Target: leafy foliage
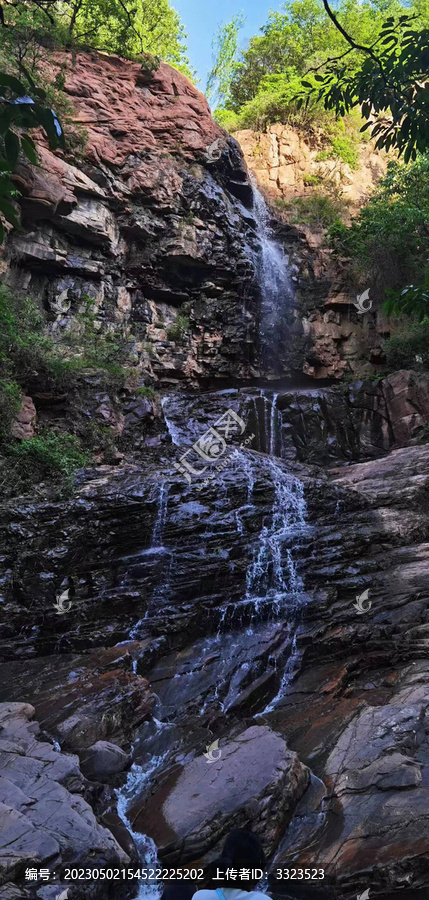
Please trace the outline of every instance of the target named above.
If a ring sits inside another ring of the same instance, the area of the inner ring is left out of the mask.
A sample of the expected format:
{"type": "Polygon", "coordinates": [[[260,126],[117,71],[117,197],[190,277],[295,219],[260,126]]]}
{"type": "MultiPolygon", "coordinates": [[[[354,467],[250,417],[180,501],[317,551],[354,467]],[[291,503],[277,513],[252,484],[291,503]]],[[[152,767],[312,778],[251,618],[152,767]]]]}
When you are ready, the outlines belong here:
{"type": "MultiPolygon", "coordinates": [[[[311,68],[348,49],[348,44],[327,16],[321,0],[286,0],[280,11],[270,12],[267,23],[261,30],[261,34],[253,37],[238,61],[232,76],[231,89],[231,109],[237,113],[260,92],[264,90],[263,83],[269,76],[288,75],[291,71],[300,79],[311,68]]],[[[384,3],[368,2],[361,4],[352,3],[347,0],[340,0],[337,6],[338,11],[347,26],[360,41],[371,41],[376,38],[382,26],[383,18],[391,12],[399,14],[403,9],[399,0],[388,0],[384,3]]],[[[358,65],[359,55],[354,53],[354,63],[358,65]]]]}
{"type": "Polygon", "coordinates": [[[399,293],[390,292],[383,306],[383,312],[388,316],[395,315],[399,317],[409,316],[417,318],[421,322],[429,318],[429,268],[425,274],[423,283],[419,286],[409,285],[399,293]]]}
{"type": "Polygon", "coordinates": [[[293,223],[307,224],[317,229],[325,228],[340,223],[347,210],[347,204],[339,198],[318,192],[315,192],[308,196],[298,197],[290,201],[279,199],[276,202],[278,209],[287,213],[289,220],[293,223]]]}
{"type": "Polygon", "coordinates": [[[371,137],[376,138],[376,148],[388,150],[394,146],[404,157],[405,162],[416,158],[417,151],[424,152],[429,145],[429,83],[427,77],[429,66],[429,29],[418,24],[415,16],[401,15],[397,22],[392,15],[384,21],[378,37],[369,45],[363,45],[339,23],[338,17],[331,12],[327,0],[323,0],[325,7],[350,47],[339,58],[329,61],[325,67],[325,74],[314,74],[320,85],[316,88],[309,82],[303,81],[303,86],[308,89],[311,97],[323,102],[326,109],[335,111],[336,115],[343,116],[355,107],[360,107],[366,122],[361,130],[371,129],[371,137]],[[358,51],[362,59],[357,68],[349,63],[348,54],[358,51]]]}
{"type": "Polygon", "coordinates": [[[409,369],[416,369],[420,368],[429,369],[429,319],[427,318],[419,323],[411,323],[404,322],[399,332],[395,334],[386,341],[383,348],[386,355],[387,363],[389,371],[395,371],[402,368],[409,369]]]}
{"type": "Polygon", "coordinates": [[[186,55],[184,29],[179,16],[168,0],[25,0],[19,3],[3,1],[6,23],[9,27],[3,28],[0,33],[0,49],[3,47],[20,62],[25,55],[27,65],[37,57],[43,56],[43,48],[62,47],[96,49],[135,59],[147,54],[165,60],[192,77],[192,73],[186,55]]]}
{"type": "MultiPolygon", "coordinates": [[[[17,166],[20,150],[24,153],[31,163],[36,164],[37,160],[35,145],[28,131],[42,126],[52,147],[60,146],[63,141],[62,129],[54,112],[43,105],[47,94],[35,85],[30,76],[27,75],[35,100],[28,96],[28,87],[14,76],[0,71],[0,89],[2,93],[0,104],[0,211],[5,220],[15,227],[19,227],[18,213],[13,201],[17,191],[11,177],[17,166]]],[[[0,220],[0,243],[5,235],[3,224],[0,220]]]]}
{"type": "Polygon", "coordinates": [[[3,495],[10,496],[34,490],[34,486],[42,482],[54,480],[63,493],[70,493],[73,487],[76,471],[89,463],[90,459],[89,453],[83,449],[77,436],[64,432],[57,432],[52,429],[46,429],[36,436],[19,442],[11,442],[2,447],[2,455],[0,459],[0,483],[3,495]]]}
{"type": "Polygon", "coordinates": [[[229,22],[219,27],[218,32],[213,41],[213,49],[215,58],[214,65],[207,78],[206,93],[210,99],[216,98],[217,103],[223,107],[228,106],[230,99],[230,87],[232,78],[237,68],[238,34],[244,23],[244,18],[241,13],[232,17],[229,22]]]}
{"type": "Polygon", "coordinates": [[[0,290],[0,490],[13,494],[29,489],[42,480],[54,480],[62,485],[72,483],[74,471],[89,461],[87,450],[104,451],[106,459],[110,444],[115,449],[110,428],[104,432],[97,422],[89,422],[92,427],[90,434],[87,418],[78,414],[83,404],[85,409],[91,393],[87,385],[88,376],[97,375],[97,382],[105,390],[115,392],[123,387],[128,374],[121,364],[128,361],[128,335],[97,332],[92,300],[84,297],[84,308],[76,318],[76,331],[69,333],[59,344],[46,334],[44,318],[33,301],[17,296],[1,285],[0,290]],[[12,438],[11,426],[21,405],[23,392],[33,394],[41,389],[66,396],[72,416],[74,434],[64,431],[43,429],[31,439],[20,443],[12,438]]]}
{"type": "Polygon", "coordinates": [[[406,165],[390,162],[386,177],[381,181],[376,193],[353,221],[350,228],[338,223],[330,229],[331,242],[336,252],[352,261],[358,273],[371,280],[379,295],[389,300],[386,312],[411,312],[412,307],[421,309],[420,287],[423,291],[428,268],[429,178],[429,153],[406,165]],[[413,285],[413,290],[408,290],[408,285],[413,285]]]}

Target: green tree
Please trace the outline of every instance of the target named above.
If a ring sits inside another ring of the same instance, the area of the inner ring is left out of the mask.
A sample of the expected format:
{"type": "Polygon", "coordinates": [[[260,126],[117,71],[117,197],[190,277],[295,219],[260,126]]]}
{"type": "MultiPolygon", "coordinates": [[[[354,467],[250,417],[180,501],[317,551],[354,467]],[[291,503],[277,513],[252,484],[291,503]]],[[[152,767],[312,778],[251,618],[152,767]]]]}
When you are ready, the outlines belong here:
{"type": "MultiPolygon", "coordinates": [[[[317,66],[331,57],[341,53],[348,48],[346,40],[327,16],[321,0],[287,0],[278,12],[270,12],[267,24],[261,30],[261,34],[251,39],[238,64],[233,75],[231,87],[231,107],[237,112],[244,104],[256,96],[266,76],[283,74],[291,70],[302,76],[310,67],[317,66]]],[[[380,9],[378,0],[358,4],[353,0],[340,0],[338,8],[345,23],[359,41],[372,41],[380,31],[385,14],[380,9]]],[[[404,10],[399,0],[387,0],[384,4],[392,14],[404,10]]]]}
{"type": "Polygon", "coordinates": [[[349,258],[361,279],[369,279],[380,297],[385,300],[384,312],[388,315],[415,315],[420,319],[428,314],[429,264],[428,257],[429,233],[429,152],[405,166],[397,162],[390,162],[386,177],[381,181],[375,194],[354,219],[350,227],[335,225],[330,231],[331,240],[337,253],[349,258]]]}
{"type": "Polygon", "coordinates": [[[323,102],[326,109],[334,110],[336,115],[343,116],[353,108],[360,107],[367,122],[361,130],[371,129],[371,136],[377,138],[376,148],[388,150],[393,147],[405,155],[403,160],[416,159],[417,151],[424,152],[429,145],[429,28],[422,26],[417,17],[404,14],[397,20],[392,16],[386,19],[377,38],[372,43],[362,44],[339,20],[338,14],[333,12],[327,0],[322,0],[329,18],[348,46],[341,56],[328,61],[324,68],[325,74],[315,74],[320,85],[317,89],[303,81],[304,86],[310,89],[310,95],[323,102]],[[349,64],[349,55],[357,52],[360,57],[359,66],[349,64]]]}
{"type": "Polygon", "coordinates": [[[185,33],[179,16],[168,0],[22,0],[18,3],[13,0],[2,0],[3,27],[0,31],[0,50],[14,58],[21,58],[24,46],[27,61],[34,51],[43,56],[43,50],[54,45],[69,47],[96,49],[138,59],[143,54],[150,54],[169,62],[192,77],[192,73],[186,56],[185,33]]]}
{"type": "Polygon", "coordinates": [[[230,90],[231,82],[237,67],[238,45],[238,34],[244,23],[244,15],[240,13],[233,16],[229,22],[220,26],[212,44],[214,55],[214,65],[207,78],[206,94],[210,99],[215,100],[220,107],[227,107],[230,102],[230,90]]]}

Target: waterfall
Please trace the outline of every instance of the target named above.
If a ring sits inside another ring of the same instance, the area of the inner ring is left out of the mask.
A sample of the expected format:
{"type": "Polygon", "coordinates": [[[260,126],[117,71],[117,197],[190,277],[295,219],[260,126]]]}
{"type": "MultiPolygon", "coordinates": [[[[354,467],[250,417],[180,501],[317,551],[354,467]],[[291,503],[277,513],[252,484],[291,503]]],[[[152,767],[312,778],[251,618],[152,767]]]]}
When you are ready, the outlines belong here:
{"type": "Polygon", "coordinates": [[[169,418],[167,413],[169,400],[172,398],[169,395],[162,398],[161,405],[167,430],[171,438],[172,443],[177,446],[181,446],[181,436],[180,432],[169,418]]]}
{"type": "Polygon", "coordinates": [[[272,401],[271,409],[270,428],[270,456],[276,455],[276,428],[278,412],[277,408],[277,404],[278,394],[274,394],[272,401]]]}
{"type": "Polygon", "coordinates": [[[168,493],[169,485],[164,481],[162,481],[160,486],[158,502],[158,509],[152,536],[151,549],[162,548],[162,542],[167,513],[168,493]]]}
{"type": "Polygon", "coordinates": [[[282,374],[281,356],[289,342],[287,313],[294,295],[293,287],[289,269],[289,260],[278,240],[274,236],[271,225],[271,215],[263,197],[253,180],[253,211],[260,245],[260,249],[256,263],[256,270],[262,301],[260,331],[263,364],[277,373],[282,374]]]}
{"type": "Polygon", "coordinates": [[[296,607],[303,596],[303,585],[293,559],[291,545],[293,540],[303,533],[306,526],[306,508],[302,482],[285,472],[270,456],[264,463],[268,467],[274,487],[274,498],[269,524],[264,525],[259,537],[259,544],[247,572],[247,581],[246,599],[254,602],[256,613],[264,605],[269,603],[276,614],[281,615],[288,609],[296,607]]]}

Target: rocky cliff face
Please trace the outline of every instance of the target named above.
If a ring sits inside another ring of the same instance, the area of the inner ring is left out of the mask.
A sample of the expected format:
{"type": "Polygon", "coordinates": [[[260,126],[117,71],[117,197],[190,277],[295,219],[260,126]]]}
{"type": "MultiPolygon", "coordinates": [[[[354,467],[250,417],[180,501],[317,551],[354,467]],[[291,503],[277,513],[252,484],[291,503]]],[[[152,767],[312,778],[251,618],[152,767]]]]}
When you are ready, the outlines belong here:
{"type": "MultiPolygon", "coordinates": [[[[340,378],[345,371],[360,371],[362,347],[376,346],[380,336],[371,329],[372,317],[359,317],[353,307],[354,287],[319,249],[311,234],[284,224],[277,235],[289,259],[294,290],[287,315],[295,340],[274,366],[266,366],[260,337],[261,295],[258,273],[260,242],[248,173],[239,145],[214,123],[205,100],[187,79],[165,64],[150,77],[138,64],[95,54],[57,55],[51,67],[65,75],[65,91],[74,111],[74,120],[85,136],[83,149],[66,158],[40,145],[40,168],[22,164],[17,176],[24,232],[10,234],[7,250],[9,265],[6,278],[13,287],[38,299],[56,339],[64,339],[89,299],[102,329],[112,332],[121,328],[128,341],[129,359],[149,384],[211,385],[226,377],[242,380],[303,374],[321,378],[340,378]]],[[[255,169],[246,135],[240,135],[248,165],[255,169]]]]}
{"type": "MultiPolygon", "coordinates": [[[[94,55],[67,61],[66,86],[90,135],[79,168],[42,148],[43,168],[20,170],[24,232],[9,236],[9,279],[40,298],[54,334],[65,334],[87,294],[94,300],[99,323],[115,332],[125,320],[135,332],[133,375],[159,387],[163,404],[127,394],[128,412],[115,412],[137,453],[114,468],[98,459],[78,476],[72,497],[36,496],[0,504],[0,599],[4,615],[0,626],[3,683],[0,692],[1,751],[8,767],[0,791],[8,828],[0,839],[1,897],[49,900],[65,887],[64,866],[112,867],[153,862],[155,839],[161,861],[199,864],[210,859],[232,827],[253,826],[269,855],[271,877],[277,867],[323,869],[330,897],[349,900],[368,888],[381,900],[424,900],[429,885],[427,588],[429,571],[428,378],[407,370],[385,379],[338,386],[267,386],[273,363],[262,374],[259,331],[265,309],[257,275],[265,251],[266,274],[279,248],[269,244],[272,222],[260,234],[240,151],[213,125],[204,101],[187,81],[164,65],[150,81],[137,64],[94,55]],[[26,866],[56,867],[56,883],[25,882],[26,866]],[[186,315],[190,319],[181,341],[168,339],[167,325],[186,315]],[[156,405],[159,434],[148,440],[141,423],[156,405]],[[205,147],[221,141],[222,156],[212,162],[205,147]],[[219,390],[200,391],[214,381],[219,390]]],[[[290,304],[288,341],[280,371],[339,377],[345,370],[345,344],[355,333],[333,310],[330,277],[303,234],[283,224],[276,234],[289,248],[299,305],[290,304]]],[[[106,897],[102,882],[74,885],[76,899],[106,897]]],[[[271,881],[274,898],[306,896],[294,884],[271,881]]],[[[16,426],[22,439],[35,422],[30,398],[16,426]]],[[[99,415],[112,424],[111,397],[97,398],[99,415]]],[[[112,896],[136,896],[136,882],[112,886],[112,896]]],[[[311,878],[311,898],[327,897],[320,880],[311,878]]]]}
{"type": "Polygon", "coordinates": [[[378,181],[386,173],[387,159],[385,155],[375,151],[371,143],[361,143],[356,150],[356,166],[353,168],[338,156],[330,155],[326,136],[321,128],[313,130],[311,134],[306,135],[288,125],[277,123],[267,127],[266,132],[258,132],[251,129],[241,130],[234,134],[242,149],[247,165],[262,186],[270,191],[274,197],[289,200],[298,195],[304,196],[311,183],[332,184],[341,191],[342,196],[355,208],[360,206],[373,192],[378,181]]]}
{"type": "Polygon", "coordinates": [[[250,213],[251,191],[238,147],[212,120],[205,100],[187,79],[165,64],[149,79],[138,65],[116,58],[79,54],[76,60],[61,55],[56,61],[66,75],[65,89],[75,111],[75,122],[85,129],[86,141],[79,167],[42,147],[40,168],[22,165],[16,182],[22,191],[23,234],[10,237],[8,250],[12,260],[10,282],[39,298],[53,330],[60,338],[88,296],[102,323],[112,329],[127,321],[135,338],[130,349],[133,361],[148,377],[160,382],[191,381],[233,373],[247,378],[256,359],[257,296],[253,282],[252,248],[256,242],[250,213]],[[212,161],[206,151],[217,140],[212,161]]]}
{"type": "MultiPolygon", "coordinates": [[[[136,852],[120,825],[112,792],[101,784],[118,785],[131,746],[135,766],[120,798],[124,819],[142,852],[141,833],[156,841],[163,861],[186,863],[208,858],[230,828],[251,824],[263,839],[272,866],[323,867],[332,896],[349,899],[370,886],[382,900],[419,900],[428,883],[426,719],[427,715],[428,451],[420,442],[427,417],[428,379],[400,372],[386,382],[341,390],[290,391],[276,395],[259,389],[170,396],[164,407],[175,444],[147,454],[144,466],[87,472],[73,500],[37,503],[11,502],[2,508],[3,583],[3,703],[30,701],[46,731],[68,752],[78,753],[96,808],[131,857],[136,852]],[[247,425],[232,432],[226,457],[215,469],[193,453],[193,464],[201,473],[189,481],[179,470],[183,453],[230,410],[247,425]],[[247,433],[254,434],[257,450],[240,446],[247,433]],[[212,766],[203,755],[208,744],[216,747],[212,766]],[[67,591],[63,609],[57,598],[67,591]]],[[[312,882],[313,895],[323,897],[319,884],[312,882]]],[[[275,897],[286,889],[273,883],[275,897]]]]}

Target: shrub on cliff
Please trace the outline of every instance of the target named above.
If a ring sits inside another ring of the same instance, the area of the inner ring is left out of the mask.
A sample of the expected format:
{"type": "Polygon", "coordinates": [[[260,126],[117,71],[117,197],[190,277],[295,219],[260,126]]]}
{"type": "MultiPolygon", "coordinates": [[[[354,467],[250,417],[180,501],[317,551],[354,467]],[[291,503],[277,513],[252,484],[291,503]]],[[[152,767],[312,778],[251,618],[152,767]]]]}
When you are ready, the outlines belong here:
{"type": "Polygon", "coordinates": [[[86,410],[91,394],[91,379],[95,376],[100,387],[114,395],[122,388],[129,373],[122,365],[127,361],[128,347],[128,334],[99,332],[91,299],[87,298],[81,313],[76,315],[75,330],[66,334],[61,342],[55,341],[46,333],[44,318],[34,302],[14,294],[2,285],[0,291],[0,486],[11,495],[30,488],[42,480],[53,481],[62,488],[71,484],[74,471],[89,461],[91,450],[108,449],[111,432],[104,433],[102,426],[93,421],[91,434],[88,430],[87,412],[82,415],[82,408],[86,410]],[[22,441],[13,439],[11,428],[21,407],[23,394],[29,393],[35,395],[39,392],[51,394],[67,404],[69,427],[74,433],[64,430],[64,424],[55,425],[55,429],[43,428],[33,438],[22,441]]]}
{"type": "Polygon", "coordinates": [[[389,371],[395,371],[399,369],[416,369],[423,368],[429,371],[429,319],[427,318],[419,323],[402,322],[395,327],[395,333],[383,344],[389,371]]]}
{"type": "MultiPolygon", "coordinates": [[[[379,295],[384,298],[391,297],[385,310],[388,315],[394,312],[412,314],[412,297],[406,290],[411,284],[415,287],[424,286],[428,268],[429,176],[429,152],[406,166],[390,162],[386,177],[381,181],[377,191],[349,227],[337,223],[330,230],[330,237],[333,248],[337,253],[350,259],[358,274],[372,281],[379,295]]],[[[416,292],[416,312],[419,296],[416,292]]]]}
{"type": "Polygon", "coordinates": [[[335,223],[339,225],[343,217],[347,212],[347,203],[340,198],[334,195],[330,196],[322,193],[315,192],[307,196],[299,197],[289,201],[281,199],[277,199],[275,203],[278,209],[287,213],[289,221],[294,224],[306,224],[316,229],[320,229],[327,228],[335,223]]]}

